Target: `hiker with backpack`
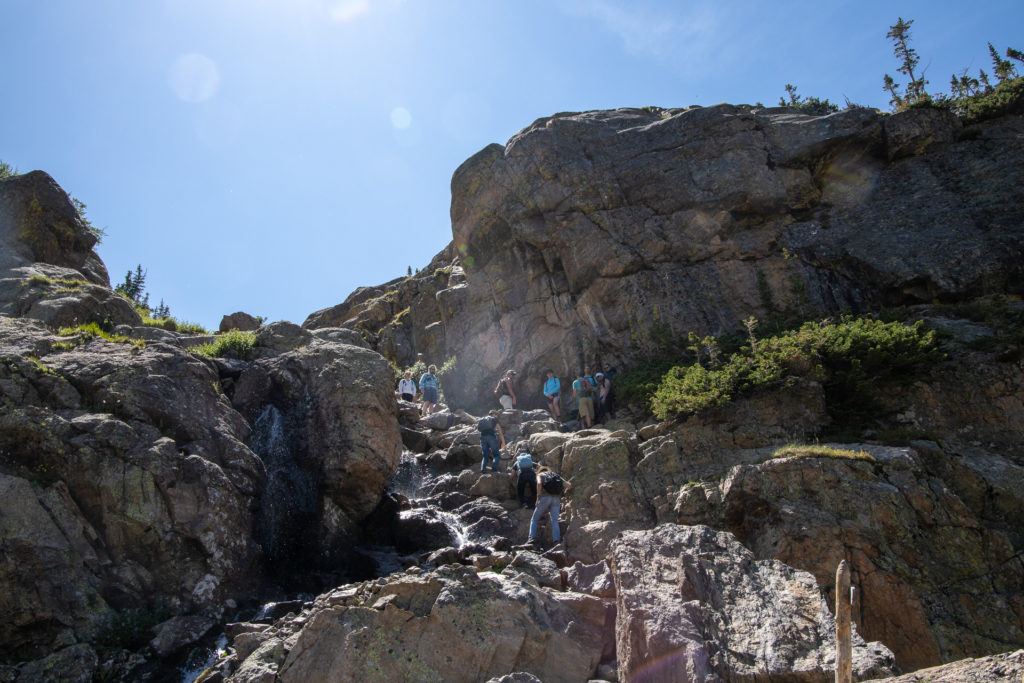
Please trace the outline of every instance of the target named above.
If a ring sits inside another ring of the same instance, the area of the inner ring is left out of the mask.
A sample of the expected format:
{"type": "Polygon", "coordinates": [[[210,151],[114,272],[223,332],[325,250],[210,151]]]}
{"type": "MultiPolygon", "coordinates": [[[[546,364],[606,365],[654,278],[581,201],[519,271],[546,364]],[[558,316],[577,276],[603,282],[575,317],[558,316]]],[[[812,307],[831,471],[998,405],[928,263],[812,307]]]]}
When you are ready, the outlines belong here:
{"type": "Polygon", "coordinates": [[[421,414],[428,415],[433,412],[439,400],[439,382],[436,376],[437,369],[435,365],[430,365],[425,373],[421,375],[419,382],[419,386],[422,393],[422,399],[421,414]]]}
{"type": "Polygon", "coordinates": [[[551,368],[546,371],[546,377],[543,387],[543,393],[548,403],[548,408],[552,416],[556,420],[560,418],[559,400],[560,396],[560,381],[551,368]]]}
{"type": "Polygon", "coordinates": [[[492,471],[498,472],[500,468],[500,457],[501,451],[506,445],[504,434],[497,419],[498,410],[491,410],[488,415],[480,419],[476,425],[481,436],[482,459],[480,472],[484,473],[487,469],[489,460],[492,464],[492,471]]]}
{"type": "Polygon", "coordinates": [[[533,514],[530,523],[528,543],[534,545],[539,543],[537,536],[539,523],[546,514],[550,517],[551,534],[553,543],[558,545],[561,537],[558,519],[560,512],[562,495],[570,490],[571,484],[557,473],[541,466],[537,471],[536,483],[538,494],[533,514]]]}
{"type": "Polygon", "coordinates": [[[417,391],[417,387],[415,382],[412,378],[412,370],[405,370],[403,379],[400,380],[398,386],[398,392],[402,400],[410,402],[414,401],[417,391]]]}
{"type": "Polygon", "coordinates": [[[515,407],[517,401],[513,385],[513,381],[516,374],[515,370],[508,370],[494,389],[494,393],[498,400],[504,410],[510,410],[515,407]]]}
{"type": "Polygon", "coordinates": [[[578,378],[572,383],[573,397],[576,399],[580,423],[586,429],[592,427],[594,416],[594,403],[593,398],[595,393],[595,384],[593,384],[587,379],[586,370],[580,372],[578,378]]]}
{"type": "Polygon", "coordinates": [[[534,503],[537,497],[537,489],[535,467],[535,463],[530,453],[524,452],[516,457],[512,468],[516,473],[516,490],[518,502],[522,508],[529,508],[534,507],[534,503]],[[529,489],[529,494],[527,497],[527,489],[529,489]]]}

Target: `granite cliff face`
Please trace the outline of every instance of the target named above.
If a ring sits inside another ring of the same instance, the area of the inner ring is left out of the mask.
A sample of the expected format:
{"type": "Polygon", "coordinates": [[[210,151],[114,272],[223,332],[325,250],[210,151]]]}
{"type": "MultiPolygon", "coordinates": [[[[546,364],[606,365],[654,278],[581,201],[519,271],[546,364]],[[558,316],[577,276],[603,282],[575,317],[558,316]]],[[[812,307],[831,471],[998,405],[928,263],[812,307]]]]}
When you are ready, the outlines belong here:
{"type": "MultiPolygon", "coordinates": [[[[407,308],[431,323],[411,326],[416,334],[444,335],[427,347],[431,360],[459,358],[451,386],[460,405],[473,402],[509,367],[518,369],[532,393],[547,366],[564,376],[585,362],[626,366],[690,331],[717,334],[735,331],[750,314],[764,320],[786,312],[803,318],[1021,290],[1024,189],[1022,116],[1008,116],[966,128],[947,112],[924,109],[889,115],[857,108],[819,118],[789,110],[723,105],[708,108],[598,111],[542,118],[502,145],[491,145],[465,162],[452,177],[452,246],[438,257],[443,261],[457,254],[466,276],[431,286],[410,297],[402,280],[380,288],[372,301],[363,296],[361,319],[369,323],[368,309],[381,310],[372,328],[382,332],[395,314],[407,308]]],[[[314,314],[305,326],[321,326],[323,314],[314,314]]]]}

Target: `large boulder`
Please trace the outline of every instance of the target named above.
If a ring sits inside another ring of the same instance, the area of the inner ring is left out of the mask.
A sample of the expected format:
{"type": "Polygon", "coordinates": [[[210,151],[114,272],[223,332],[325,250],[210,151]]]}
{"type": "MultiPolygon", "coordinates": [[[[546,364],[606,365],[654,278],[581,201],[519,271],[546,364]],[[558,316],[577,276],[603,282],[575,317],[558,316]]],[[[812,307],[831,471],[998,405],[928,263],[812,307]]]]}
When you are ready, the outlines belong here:
{"type": "Polygon", "coordinates": [[[142,322],[130,303],[111,291],[107,269],[94,250],[98,237],[83,220],[71,199],[49,175],[39,170],[0,180],[0,315],[34,318],[55,327],[89,323],[93,322],[110,326],[121,324],[138,325],[142,322]]]}
{"type": "Polygon", "coordinates": [[[857,107],[827,116],[810,116],[791,109],[722,105],[682,109],[624,109],[558,114],[540,119],[501,145],[489,145],[460,166],[452,178],[452,245],[445,256],[458,255],[465,276],[432,284],[419,300],[405,292],[422,286],[401,280],[355,292],[344,305],[311,316],[307,326],[353,324],[380,339],[407,339],[432,360],[457,356],[458,363],[446,382],[446,398],[466,407],[491,403],[488,391],[508,367],[520,371],[520,407],[541,406],[540,387],[545,367],[564,377],[587,361],[623,367],[662,351],[666,343],[687,335],[737,332],[748,315],[764,319],[783,314],[805,318],[1020,289],[1024,262],[1024,171],[1017,161],[1024,153],[1024,117],[1006,116],[964,130],[948,112],[921,109],[892,115],[857,107]]]}
{"type": "Polygon", "coordinates": [[[1024,677],[1024,649],[1018,651],[974,659],[970,658],[956,661],[945,665],[923,669],[904,675],[873,680],[873,683],[961,683],[969,681],[973,683],[1015,683],[1024,677]]]}
{"type": "MultiPolygon", "coordinates": [[[[831,681],[834,676],[834,622],[813,576],[775,561],[759,561],[730,535],[701,526],[661,525],[652,530],[627,532],[612,544],[611,567],[617,592],[616,633],[619,674],[626,681],[650,680],[659,682],[704,680],[831,681]]],[[[893,656],[881,643],[866,643],[854,633],[854,672],[857,679],[893,672],[893,656]]]]}
{"type": "Polygon", "coordinates": [[[606,607],[595,597],[542,590],[531,581],[490,573],[476,574],[470,567],[446,566],[428,574],[398,576],[320,595],[308,613],[279,621],[254,653],[244,660],[229,681],[248,681],[248,671],[264,670],[283,683],[294,681],[443,681],[472,683],[514,672],[527,672],[548,683],[588,681],[600,662],[606,623],[606,607]],[[277,657],[269,658],[262,653],[279,651],[277,657]]]}
{"type": "Polygon", "coordinates": [[[263,326],[257,334],[255,354],[258,358],[243,369],[234,384],[231,404],[255,426],[251,445],[267,465],[267,483],[257,521],[257,535],[266,552],[292,569],[337,565],[340,558],[348,555],[360,523],[374,510],[398,464],[402,448],[391,367],[378,353],[350,344],[323,339],[291,323],[281,322],[263,326]]]}
{"type": "MultiPolygon", "coordinates": [[[[1008,645],[1024,645],[1024,600],[1019,589],[1024,583],[1024,566],[1009,534],[985,522],[980,512],[972,509],[941,478],[929,472],[927,461],[913,449],[853,444],[839,446],[836,457],[770,458],[761,463],[736,465],[721,479],[683,485],[675,501],[675,519],[682,524],[706,524],[731,532],[760,559],[776,559],[812,573],[822,585],[829,586],[839,560],[848,560],[859,597],[859,626],[865,637],[882,641],[894,651],[901,668],[909,670],[967,656],[1001,651],[1008,645]],[[867,450],[872,460],[842,458],[842,454],[867,450]]],[[[988,466],[1008,481],[1023,481],[1024,470],[990,453],[988,466]]],[[[949,462],[950,472],[956,472],[957,456],[934,452],[929,458],[949,462]]],[[[1019,506],[1022,496],[1019,488],[1003,505],[1015,498],[1019,506]]],[[[985,482],[975,475],[976,487],[985,482]]]]}
{"type": "Polygon", "coordinates": [[[219,325],[219,331],[223,333],[233,330],[248,331],[258,330],[262,323],[260,319],[245,312],[238,311],[233,313],[223,316],[219,325]]]}

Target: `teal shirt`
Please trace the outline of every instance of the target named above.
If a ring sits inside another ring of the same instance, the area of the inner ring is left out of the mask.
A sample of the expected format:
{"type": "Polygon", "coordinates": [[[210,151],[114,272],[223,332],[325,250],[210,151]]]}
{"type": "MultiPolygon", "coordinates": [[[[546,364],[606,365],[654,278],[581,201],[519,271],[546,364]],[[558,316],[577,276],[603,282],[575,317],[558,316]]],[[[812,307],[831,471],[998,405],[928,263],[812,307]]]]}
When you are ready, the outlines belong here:
{"type": "Polygon", "coordinates": [[[543,392],[546,396],[552,396],[560,392],[560,382],[557,376],[554,376],[545,380],[543,392]]]}

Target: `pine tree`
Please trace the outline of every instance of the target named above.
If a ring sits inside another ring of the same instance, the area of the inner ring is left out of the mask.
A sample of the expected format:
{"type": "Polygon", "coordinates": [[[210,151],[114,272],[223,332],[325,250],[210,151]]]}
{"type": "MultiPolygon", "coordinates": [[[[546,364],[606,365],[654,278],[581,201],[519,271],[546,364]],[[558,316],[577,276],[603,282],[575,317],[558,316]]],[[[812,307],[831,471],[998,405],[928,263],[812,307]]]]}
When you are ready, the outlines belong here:
{"type": "Polygon", "coordinates": [[[988,45],[989,54],[992,61],[993,68],[993,72],[999,82],[1016,77],[1016,70],[1013,62],[1002,57],[990,41],[988,45]]]}
{"type": "Polygon", "coordinates": [[[115,288],[116,291],[122,294],[137,304],[148,309],[148,295],[145,291],[145,284],[147,273],[139,264],[134,271],[130,270],[126,273],[124,281],[115,288]]]}
{"type": "Polygon", "coordinates": [[[1017,50],[1013,48],[1008,47],[1006,51],[1006,56],[1011,59],[1019,62],[1024,64],[1024,51],[1017,50]]]}
{"type": "Polygon", "coordinates": [[[407,276],[411,276],[413,275],[413,271],[411,266],[407,266],[407,276]]]}
{"type": "Polygon", "coordinates": [[[919,76],[915,70],[919,63],[919,57],[915,49],[910,46],[912,20],[905,21],[899,16],[897,23],[891,26],[886,36],[893,42],[894,54],[901,63],[897,70],[909,79],[901,96],[897,94],[898,84],[886,73],[884,81],[884,89],[890,92],[893,97],[894,106],[909,106],[930,99],[925,87],[928,83],[922,72],[919,76]]]}

